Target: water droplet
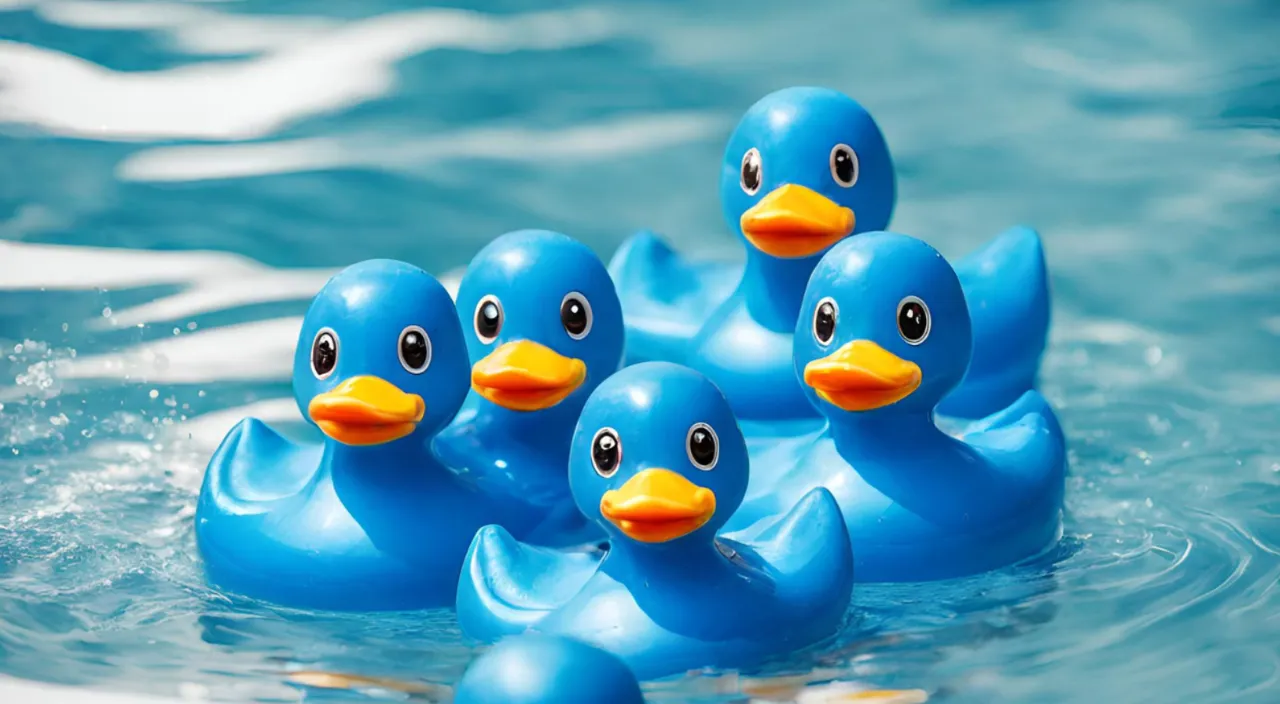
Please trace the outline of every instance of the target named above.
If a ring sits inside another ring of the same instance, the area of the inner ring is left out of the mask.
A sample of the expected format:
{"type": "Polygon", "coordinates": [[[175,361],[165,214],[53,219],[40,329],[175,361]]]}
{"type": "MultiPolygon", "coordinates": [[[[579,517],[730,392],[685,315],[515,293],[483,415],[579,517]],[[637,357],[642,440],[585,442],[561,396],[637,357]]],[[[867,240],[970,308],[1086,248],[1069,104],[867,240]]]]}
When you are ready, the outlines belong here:
{"type": "Polygon", "coordinates": [[[192,322],[188,322],[186,326],[187,330],[192,331],[196,330],[197,328],[197,323],[193,321],[192,322]]]}
{"type": "Polygon", "coordinates": [[[172,335],[176,336],[180,335],[181,331],[181,329],[177,327],[174,327],[172,331],[172,335]]]}
{"type": "Polygon", "coordinates": [[[112,309],[108,306],[103,308],[102,313],[102,317],[109,318],[112,314],[112,309]]]}
{"type": "Polygon", "coordinates": [[[69,324],[65,322],[61,324],[61,330],[66,333],[69,329],[69,324]]]}
{"type": "Polygon", "coordinates": [[[154,399],[158,398],[159,394],[158,390],[156,389],[152,389],[149,393],[149,398],[154,399]]]}

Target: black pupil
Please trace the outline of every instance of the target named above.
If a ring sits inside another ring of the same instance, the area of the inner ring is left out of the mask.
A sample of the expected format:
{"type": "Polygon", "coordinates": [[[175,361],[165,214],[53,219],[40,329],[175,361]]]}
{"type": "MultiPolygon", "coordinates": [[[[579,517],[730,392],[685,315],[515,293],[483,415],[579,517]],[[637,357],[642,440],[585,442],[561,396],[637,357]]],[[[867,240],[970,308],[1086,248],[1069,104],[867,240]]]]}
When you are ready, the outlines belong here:
{"type": "Polygon", "coordinates": [[[486,301],[480,308],[477,314],[476,323],[476,328],[479,335],[486,338],[490,338],[494,337],[498,334],[501,324],[501,314],[497,305],[491,301],[486,301]]]}
{"type": "Polygon", "coordinates": [[[616,470],[619,459],[618,442],[617,437],[610,433],[603,433],[596,438],[592,450],[593,464],[600,473],[609,474],[616,470]]]}
{"type": "Polygon", "coordinates": [[[560,313],[562,323],[566,331],[572,335],[582,335],[586,330],[589,322],[585,304],[577,298],[568,298],[563,302],[560,313]]]}
{"type": "Polygon", "coordinates": [[[700,466],[709,466],[715,462],[717,449],[715,441],[711,433],[703,428],[697,428],[690,434],[689,447],[690,453],[695,463],[700,466]]]}
{"type": "Polygon", "coordinates": [[[406,365],[412,369],[419,369],[425,366],[427,362],[428,351],[426,341],[423,335],[416,331],[409,331],[402,336],[400,344],[401,355],[406,365]]]}
{"type": "Polygon", "coordinates": [[[852,181],[854,177],[854,162],[852,153],[845,149],[839,149],[836,154],[835,159],[835,170],[837,178],[843,183],[848,183],[852,181]]]}
{"type": "Polygon", "coordinates": [[[898,322],[899,329],[904,338],[910,341],[917,341],[923,338],[926,333],[928,324],[927,314],[923,306],[919,302],[911,301],[902,305],[899,311],[898,322]]]}
{"type": "Polygon", "coordinates": [[[318,337],[313,347],[312,356],[312,362],[315,373],[321,375],[331,372],[336,364],[336,344],[334,339],[330,334],[326,333],[318,337]]]}
{"type": "Polygon", "coordinates": [[[748,154],[744,160],[742,166],[741,180],[744,187],[748,190],[753,191],[759,187],[760,183],[760,160],[758,154],[753,151],[748,154]]]}
{"type": "Polygon", "coordinates": [[[836,323],[834,306],[828,301],[820,304],[815,317],[815,333],[819,341],[825,343],[830,341],[834,334],[836,323]]]}

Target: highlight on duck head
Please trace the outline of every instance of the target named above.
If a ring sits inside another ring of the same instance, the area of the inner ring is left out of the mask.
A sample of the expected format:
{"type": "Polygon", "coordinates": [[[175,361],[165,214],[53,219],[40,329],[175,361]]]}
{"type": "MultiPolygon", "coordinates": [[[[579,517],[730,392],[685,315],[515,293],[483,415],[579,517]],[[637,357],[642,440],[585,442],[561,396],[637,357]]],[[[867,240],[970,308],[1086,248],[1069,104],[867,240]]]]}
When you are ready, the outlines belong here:
{"type": "Polygon", "coordinates": [[[591,249],[567,236],[550,231],[523,230],[498,237],[475,256],[460,285],[457,306],[473,364],[469,379],[475,393],[498,407],[517,412],[540,412],[574,399],[580,404],[598,382],[620,367],[624,336],[620,301],[605,266],[591,249]]]}
{"type": "Polygon", "coordinates": [[[942,255],[921,240],[895,233],[875,232],[848,239],[830,250],[817,265],[807,287],[793,343],[795,369],[811,402],[824,414],[908,411],[930,411],[964,378],[972,351],[972,329],[965,298],[956,273],[942,255]]]}
{"type": "Polygon", "coordinates": [[[304,318],[295,353],[293,376],[294,394],[302,414],[332,440],[350,446],[384,445],[413,435],[436,433],[456,412],[466,394],[467,359],[463,335],[449,294],[435,278],[413,265],[391,260],[369,260],[346,268],[333,277],[316,296],[304,318]]]}
{"type": "Polygon", "coordinates": [[[669,363],[651,362],[627,367],[603,382],[586,402],[572,444],[570,459],[570,484],[576,504],[585,515],[598,521],[613,538],[651,545],[712,538],[741,502],[749,479],[746,442],[723,394],[710,380],[690,369],[669,363]]]}
{"type": "Polygon", "coordinates": [[[775,258],[792,259],[816,256],[852,233],[880,230],[887,226],[893,210],[896,188],[894,167],[884,136],[867,110],[851,98],[835,90],[811,87],[781,89],[761,99],[746,112],[728,142],[722,164],[721,197],[724,214],[732,229],[741,233],[751,249],[775,258]]]}

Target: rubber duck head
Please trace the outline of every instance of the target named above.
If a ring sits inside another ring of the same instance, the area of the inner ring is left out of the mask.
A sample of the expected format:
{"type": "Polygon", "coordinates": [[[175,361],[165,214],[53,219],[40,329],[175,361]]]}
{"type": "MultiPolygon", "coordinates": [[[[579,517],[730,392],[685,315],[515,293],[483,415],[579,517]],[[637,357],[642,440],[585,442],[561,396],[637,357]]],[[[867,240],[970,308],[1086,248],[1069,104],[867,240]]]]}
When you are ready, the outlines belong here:
{"type": "Polygon", "coordinates": [[[350,266],[331,278],[316,296],[304,318],[294,357],[293,384],[295,397],[303,415],[333,441],[350,446],[374,446],[432,436],[456,413],[467,393],[467,358],[462,332],[448,292],[434,277],[413,265],[391,260],[369,260],[350,266]]]}
{"type": "Polygon", "coordinates": [[[602,383],[586,402],[575,434],[570,455],[570,484],[574,499],[583,514],[598,521],[613,539],[646,545],[674,545],[690,541],[710,540],[742,501],[749,477],[745,439],[723,394],[709,379],[691,369],[664,362],[648,362],[625,368],[602,383]]]}
{"type": "Polygon", "coordinates": [[[964,378],[972,352],[972,329],[964,295],[954,269],[937,251],[919,239],[891,232],[875,232],[848,239],[832,248],[815,268],[804,298],[793,341],[795,368],[812,403],[829,418],[900,411],[930,411],[964,378]]]}

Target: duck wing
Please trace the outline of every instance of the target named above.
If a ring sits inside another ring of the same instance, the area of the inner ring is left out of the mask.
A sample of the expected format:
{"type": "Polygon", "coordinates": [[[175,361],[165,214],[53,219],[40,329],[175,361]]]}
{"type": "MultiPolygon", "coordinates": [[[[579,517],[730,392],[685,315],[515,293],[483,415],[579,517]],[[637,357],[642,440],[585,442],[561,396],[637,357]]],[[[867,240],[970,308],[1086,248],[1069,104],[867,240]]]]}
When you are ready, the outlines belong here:
{"type": "Polygon", "coordinates": [[[731,295],[741,277],[742,265],[727,262],[686,259],[651,231],[642,231],[625,240],[611,260],[608,268],[619,294],[625,319],[627,340],[624,364],[628,365],[645,361],[682,361],[688,344],[719,305],[731,295]]]}
{"type": "Polygon", "coordinates": [[[1013,403],[1023,391],[1033,388],[1047,340],[1050,318],[1050,293],[1046,263],[1040,236],[1035,230],[1020,226],[1009,229],[975,252],[958,262],[955,268],[965,294],[973,325],[973,356],[967,375],[959,387],[943,400],[938,409],[940,413],[965,418],[980,418],[1013,403]]]}
{"type": "Polygon", "coordinates": [[[757,530],[750,531],[753,537],[747,545],[775,574],[777,596],[785,605],[811,615],[817,610],[836,618],[842,617],[850,600],[853,582],[854,564],[850,541],[842,514],[834,497],[827,488],[819,487],[807,492],[789,512],[757,530]]]}
{"type": "Polygon", "coordinates": [[[252,514],[265,512],[278,500],[291,496],[302,490],[318,468],[323,449],[319,443],[297,443],[284,437],[265,423],[255,418],[246,418],[238,423],[227,435],[210,459],[201,491],[201,503],[214,506],[220,514],[252,514]]]}
{"type": "Polygon", "coordinates": [[[1032,390],[1026,392],[1006,408],[971,424],[961,436],[961,440],[981,454],[1004,475],[1015,480],[1033,495],[1056,496],[1060,499],[1065,479],[1066,465],[1065,436],[1056,415],[1047,401],[1039,392],[1032,390]]]}
{"type": "Polygon", "coordinates": [[[522,544],[501,526],[491,525],[479,530],[467,553],[459,580],[456,606],[460,625],[467,636],[490,643],[504,636],[522,632],[573,598],[594,574],[604,554],[598,549],[567,551],[522,544]]]}

